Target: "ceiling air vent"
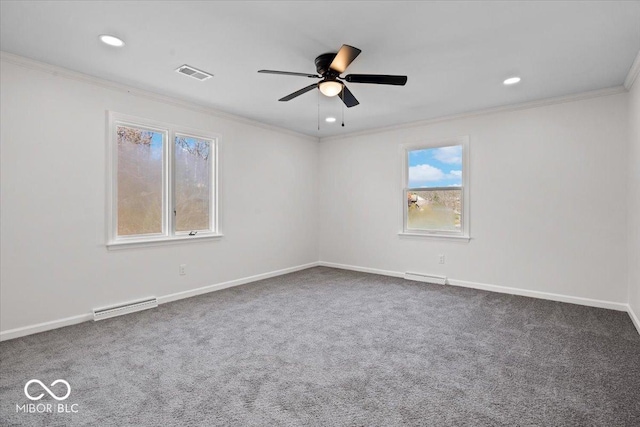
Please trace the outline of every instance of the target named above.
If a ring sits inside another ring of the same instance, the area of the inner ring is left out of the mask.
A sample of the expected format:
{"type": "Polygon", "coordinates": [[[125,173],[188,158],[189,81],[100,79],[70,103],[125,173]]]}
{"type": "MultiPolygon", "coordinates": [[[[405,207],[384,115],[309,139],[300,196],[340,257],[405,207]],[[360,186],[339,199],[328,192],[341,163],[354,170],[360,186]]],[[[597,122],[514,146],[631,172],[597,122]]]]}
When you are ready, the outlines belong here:
{"type": "Polygon", "coordinates": [[[201,81],[203,81],[213,77],[213,75],[190,66],[185,64],[176,69],[177,72],[201,81]]]}

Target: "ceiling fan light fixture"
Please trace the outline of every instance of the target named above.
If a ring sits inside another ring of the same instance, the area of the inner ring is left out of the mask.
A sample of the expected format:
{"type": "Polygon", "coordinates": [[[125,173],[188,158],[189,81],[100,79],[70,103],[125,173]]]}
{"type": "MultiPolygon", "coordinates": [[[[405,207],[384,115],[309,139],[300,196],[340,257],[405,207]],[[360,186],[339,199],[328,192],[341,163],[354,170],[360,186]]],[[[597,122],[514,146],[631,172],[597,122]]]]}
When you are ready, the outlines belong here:
{"type": "Polygon", "coordinates": [[[343,77],[339,77],[360,53],[360,49],[347,45],[343,45],[337,53],[326,53],[319,56],[315,59],[317,74],[311,74],[294,72],[261,69],[259,73],[305,77],[320,80],[279,99],[278,102],[287,102],[309,92],[319,90],[324,96],[331,97],[339,96],[345,106],[349,108],[357,106],[359,102],[343,82],[364,83],[372,84],[404,86],[407,81],[407,76],[403,75],[359,74],[350,74],[343,77]]]}
{"type": "Polygon", "coordinates": [[[337,95],[342,92],[343,84],[340,82],[333,80],[327,80],[329,81],[324,81],[319,84],[319,89],[324,95],[328,97],[332,97],[337,95]]]}

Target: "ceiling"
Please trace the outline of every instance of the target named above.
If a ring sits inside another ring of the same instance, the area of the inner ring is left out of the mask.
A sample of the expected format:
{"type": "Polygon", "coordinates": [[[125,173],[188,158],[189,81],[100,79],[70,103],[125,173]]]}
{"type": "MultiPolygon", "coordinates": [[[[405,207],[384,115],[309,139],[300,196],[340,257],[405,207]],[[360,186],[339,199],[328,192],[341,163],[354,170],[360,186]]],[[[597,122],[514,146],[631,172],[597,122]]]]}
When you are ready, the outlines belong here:
{"type": "Polygon", "coordinates": [[[621,85],[640,49],[640,1],[626,2],[407,2],[393,1],[319,2],[87,1],[1,1],[0,46],[1,50],[121,83],[184,99],[248,118],[318,137],[340,134],[621,85]],[[286,103],[277,99],[314,82],[302,77],[257,74],[259,68],[315,73],[314,58],[322,53],[336,51],[344,42],[363,50],[346,73],[407,74],[409,83],[403,87],[348,83],[361,105],[344,110],[345,128],[340,125],[343,109],[340,99],[318,96],[315,90],[286,103]],[[173,71],[185,63],[216,75],[202,83],[173,71]],[[127,43],[122,49],[107,46],[98,41],[98,34],[115,34],[127,43]],[[522,76],[521,84],[505,87],[501,81],[512,75],[522,76]],[[328,115],[339,118],[333,125],[322,121],[328,115]],[[318,103],[321,121],[318,132],[318,103]]]}

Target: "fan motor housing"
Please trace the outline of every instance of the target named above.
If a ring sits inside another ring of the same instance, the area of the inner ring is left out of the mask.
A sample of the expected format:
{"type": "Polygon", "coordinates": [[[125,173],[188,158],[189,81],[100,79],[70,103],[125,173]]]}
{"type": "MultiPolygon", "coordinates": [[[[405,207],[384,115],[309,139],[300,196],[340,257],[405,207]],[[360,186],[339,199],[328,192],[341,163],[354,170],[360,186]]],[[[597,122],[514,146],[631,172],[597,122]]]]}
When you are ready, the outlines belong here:
{"type": "Polygon", "coordinates": [[[330,73],[330,66],[332,62],[336,55],[336,53],[326,53],[319,56],[315,59],[315,63],[317,71],[321,76],[325,76],[326,74],[330,73]]]}

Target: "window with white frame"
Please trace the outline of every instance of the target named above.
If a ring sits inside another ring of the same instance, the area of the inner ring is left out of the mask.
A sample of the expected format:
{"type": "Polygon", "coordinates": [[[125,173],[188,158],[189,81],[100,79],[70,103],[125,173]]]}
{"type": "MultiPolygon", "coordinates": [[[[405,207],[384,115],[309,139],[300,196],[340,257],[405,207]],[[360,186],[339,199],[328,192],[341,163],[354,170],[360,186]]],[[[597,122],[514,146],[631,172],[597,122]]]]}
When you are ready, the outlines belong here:
{"type": "Polygon", "coordinates": [[[157,242],[219,236],[217,228],[216,166],[218,137],[209,133],[184,129],[180,127],[149,120],[136,118],[115,113],[109,113],[109,158],[110,162],[109,211],[109,245],[143,244],[157,242]]]}
{"type": "Polygon", "coordinates": [[[429,143],[407,145],[403,146],[403,161],[404,165],[403,184],[403,230],[401,234],[462,238],[469,239],[469,201],[468,136],[429,143]]]}

